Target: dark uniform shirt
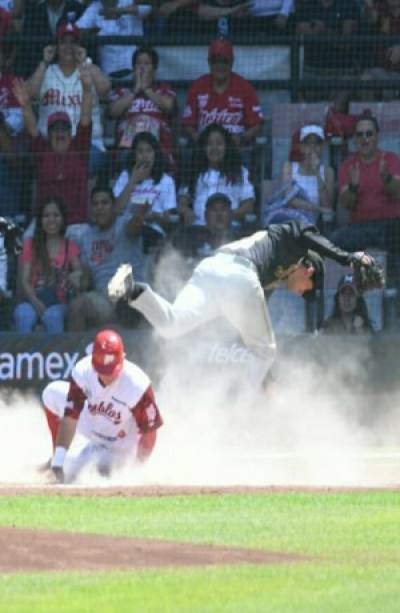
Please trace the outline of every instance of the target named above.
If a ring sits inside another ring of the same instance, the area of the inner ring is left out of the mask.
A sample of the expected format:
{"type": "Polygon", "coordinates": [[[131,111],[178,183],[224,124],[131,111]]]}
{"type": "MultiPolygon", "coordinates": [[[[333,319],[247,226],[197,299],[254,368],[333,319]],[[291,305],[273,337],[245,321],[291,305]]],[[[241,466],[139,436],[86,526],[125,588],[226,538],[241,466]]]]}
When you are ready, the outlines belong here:
{"type": "Polygon", "coordinates": [[[226,244],[216,252],[232,253],[247,259],[255,266],[262,286],[267,287],[273,283],[287,278],[290,266],[298,263],[301,258],[307,255],[309,249],[314,251],[323,257],[328,257],[343,265],[350,265],[353,255],[334,245],[326,238],[321,235],[315,226],[296,221],[292,221],[282,224],[272,224],[265,230],[260,231],[248,237],[226,244]]]}

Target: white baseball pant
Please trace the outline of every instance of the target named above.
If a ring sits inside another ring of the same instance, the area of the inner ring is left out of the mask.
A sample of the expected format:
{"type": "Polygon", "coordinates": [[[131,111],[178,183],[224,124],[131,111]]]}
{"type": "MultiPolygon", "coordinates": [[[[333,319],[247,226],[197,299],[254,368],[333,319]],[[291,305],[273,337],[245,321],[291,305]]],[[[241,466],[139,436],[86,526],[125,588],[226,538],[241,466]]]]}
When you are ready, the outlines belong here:
{"type": "Polygon", "coordinates": [[[259,386],[272,366],[276,353],[276,343],[271,321],[263,290],[254,265],[247,259],[237,255],[225,253],[219,253],[214,256],[204,259],[195,269],[192,276],[180,292],[172,304],[148,287],[134,300],[129,304],[142,313],[160,334],[166,338],[172,338],[186,334],[197,327],[220,316],[225,317],[238,332],[244,344],[249,350],[249,357],[244,374],[250,384],[259,386]]]}

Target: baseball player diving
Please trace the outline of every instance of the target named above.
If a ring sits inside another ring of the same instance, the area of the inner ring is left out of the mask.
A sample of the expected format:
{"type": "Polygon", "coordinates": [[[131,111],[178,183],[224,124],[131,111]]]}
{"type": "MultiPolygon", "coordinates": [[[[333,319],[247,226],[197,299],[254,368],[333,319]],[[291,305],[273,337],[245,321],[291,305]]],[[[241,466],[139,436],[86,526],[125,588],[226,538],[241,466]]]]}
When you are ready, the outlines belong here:
{"type": "Polygon", "coordinates": [[[64,462],[77,430],[89,441],[76,459],[75,477],[79,468],[89,461],[94,461],[100,474],[108,477],[114,467],[130,459],[135,459],[140,462],[146,460],[152,452],[156,441],[156,430],[163,424],[149,378],[140,368],[125,358],[123,339],[114,330],[101,330],[94,339],[92,354],[80,360],[73,369],[70,382],[56,381],[47,385],[42,394],[45,412],[53,443],[53,455],[48,465],[51,471],[52,481],[64,483],[64,462]]]}
{"type": "Polygon", "coordinates": [[[263,384],[275,358],[276,343],[264,291],[269,294],[280,283],[284,281],[290,291],[307,299],[312,297],[317,288],[323,288],[324,267],[323,258],[328,257],[343,265],[352,265],[362,290],[383,286],[382,271],[370,255],[362,252],[349,253],[340,249],[319,233],[315,226],[296,221],[273,225],[248,237],[223,245],[210,257],[204,259],[198,264],[189,280],[171,304],[145,284],[135,282],[129,264],[121,265],[108,284],[108,294],[111,301],[126,300],[129,306],[141,312],[160,334],[167,339],[182,335],[207,322],[221,316],[227,319],[238,332],[251,357],[246,364],[247,371],[243,373],[249,383],[258,386],[263,384]]]}

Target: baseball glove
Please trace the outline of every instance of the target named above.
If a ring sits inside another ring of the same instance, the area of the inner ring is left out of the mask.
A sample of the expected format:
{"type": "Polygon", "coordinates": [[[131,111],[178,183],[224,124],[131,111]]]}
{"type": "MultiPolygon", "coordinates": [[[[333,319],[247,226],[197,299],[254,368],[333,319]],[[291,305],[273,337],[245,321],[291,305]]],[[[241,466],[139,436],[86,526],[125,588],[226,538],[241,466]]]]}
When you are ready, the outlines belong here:
{"type": "Polygon", "coordinates": [[[359,292],[362,292],[374,289],[381,289],[385,284],[385,278],[383,268],[371,257],[371,263],[365,264],[362,260],[363,254],[353,254],[352,265],[355,284],[359,292]]]}

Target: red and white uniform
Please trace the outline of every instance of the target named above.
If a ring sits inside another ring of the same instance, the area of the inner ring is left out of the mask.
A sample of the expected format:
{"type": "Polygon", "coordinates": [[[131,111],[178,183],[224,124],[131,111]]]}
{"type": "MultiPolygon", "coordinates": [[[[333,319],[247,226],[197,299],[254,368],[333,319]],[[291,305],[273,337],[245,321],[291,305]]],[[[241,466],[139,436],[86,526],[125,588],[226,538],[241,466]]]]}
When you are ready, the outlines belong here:
{"type": "MultiPolygon", "coordinates": [[[[131,104],[118,121],[116,127],[116,135],[118,147],[130,149],[134,138],[137,133],[146,131],[151,133],[159,140],[161,147],[169,162],[172,163],[173,157],[173,142],[172,131],[170,123],[173,119],[176,112],[176,104],[173,113],[167,113],[159,108],[152,100],[145,95],[141,95],[134,98],[131,104]]],[[[169,96],[176,101],[176,94],[168,84],[160,83],[154,83],[150,88],[156,93],[163,96],[169,96]]],[[[129,94],[130,90],[126,88],[117,88],[111,95],[110,99],[113,102],[129,94]]]]}
{"type": "MultiPolygon", "coordinates": [[[[38,129],[45,137],[47,133],[48,117],[55,112],[60,111],[67,112],[71,120],[72,126],[72,132],[74,136],[80,119],[82,96],[82,86],[78,68],[69,76],[65,76],[57,64],[52,64],[46,70],[40,91],[40,99],[38,123],[38,129]]],[[[100,107],[98,97],[94,86],[92,90],[93,101],[92,112],[92,143],[100,149],[104,149],[102,124],[100,107]]]]}
{"type": "Polygon", "coordinates": [[[163,422],[157,406],[149,378],[140,368],[131,362],[125,360],[122,372],[113,382],[106,386],[101,385],[97,374],[92,365],[92,356],[90,355],[79,361],[73,369],[71,383],[60,381],[50,383],[43,392],[42,398],[46,409],[58,417],[69,416],[78,420],[77,430],[93,443],[103,446],[113,453],[120,455],[126,453],[133,454],[137,448],[140,436],[159,428],[163,422]]]}
{"type": "Polygon", "coordinates": [[[204,75],[195,81],[189,91],[182,122],[184,126],[191,127],[200,132],[207,126],[213,123],[221,125],[232,134],[239,135],[249,128],[261,124],[263,120],[263,114],[258,96],[252,85],[245,79],[232,71],[229,83],[223,94],[214,92],[212,86],[212,78],[210,74],[204,75]]]}

